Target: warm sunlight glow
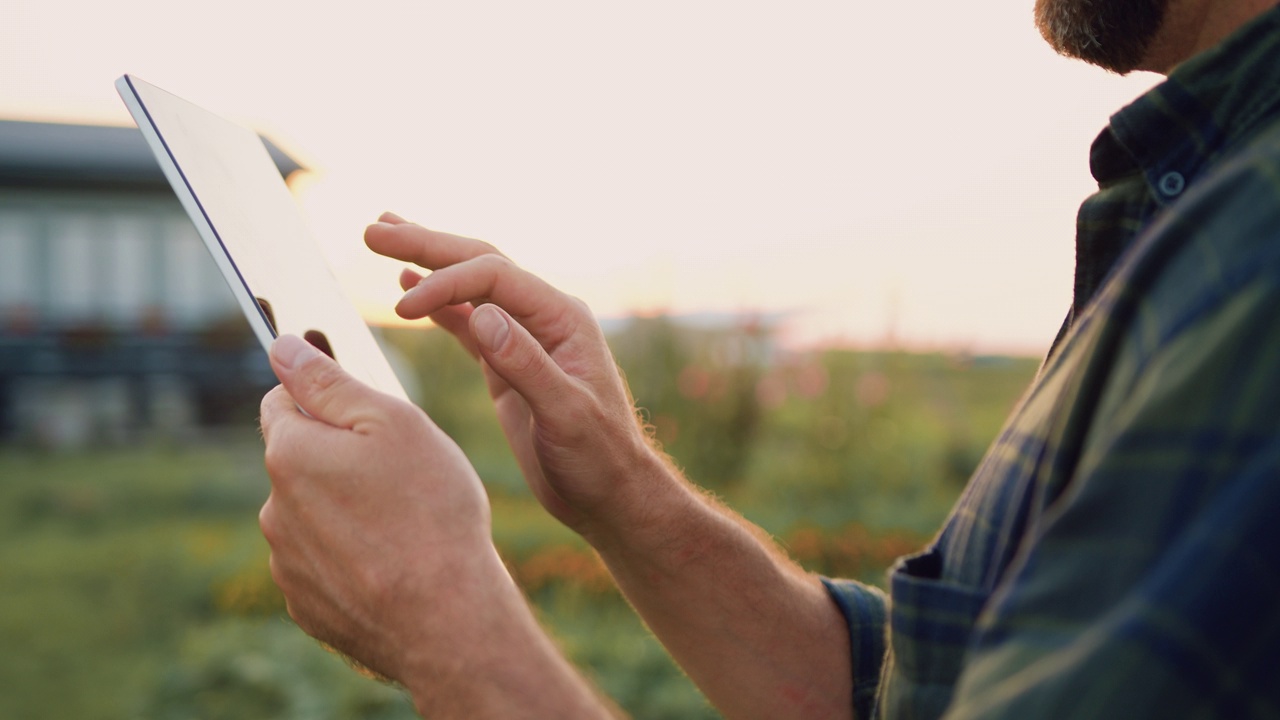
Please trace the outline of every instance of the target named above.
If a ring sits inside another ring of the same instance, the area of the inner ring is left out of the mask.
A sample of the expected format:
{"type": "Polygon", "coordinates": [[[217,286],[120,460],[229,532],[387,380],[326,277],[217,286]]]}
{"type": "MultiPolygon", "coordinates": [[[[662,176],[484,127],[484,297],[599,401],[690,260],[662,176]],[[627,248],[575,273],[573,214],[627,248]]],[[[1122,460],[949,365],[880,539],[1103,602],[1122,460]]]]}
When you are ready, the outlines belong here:
{"type": "Polygon", "coordinates": [[[1110,114],[1154,82],[1153,76],[1120,79],[1051,55],[1031,24],[1031,3],[764,3],[659,1],[622,6],[577,0],[548,3],[369,2],[326,6],[229,0],[214,4],[9,1],[0,8],[0,117],[125,124],[128,118],[111,85],[127,71],[262,132],[315,171],[298,189],[304,212],[343,284],[370,321],[393,320],[398,264],[371,256],[360,241],[362,228],[387,208],[431,227],[484,238],[607,317],[638,311],[783,313],[790,341],[876,344],[888,338],[916,346],[1037,352],[1048,346],[1070,300],[1074,208],[1091,189],[1087,148],[1110,114]]]}

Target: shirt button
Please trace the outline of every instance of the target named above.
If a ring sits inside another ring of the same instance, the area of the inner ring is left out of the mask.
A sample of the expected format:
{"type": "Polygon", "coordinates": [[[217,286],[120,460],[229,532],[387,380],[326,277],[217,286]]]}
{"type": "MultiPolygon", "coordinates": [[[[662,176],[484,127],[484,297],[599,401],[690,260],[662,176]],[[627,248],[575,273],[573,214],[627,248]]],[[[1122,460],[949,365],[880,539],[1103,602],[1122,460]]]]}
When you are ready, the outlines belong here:
{"type": "Polygon", "coordinates": [[[1175,171],[1171,171],[1163,175],[1158,182],[1158,188],[1165,196],[1177,196],[1185,189],[1186,183],[1184,176],[1180,173],[1175,171]]]}

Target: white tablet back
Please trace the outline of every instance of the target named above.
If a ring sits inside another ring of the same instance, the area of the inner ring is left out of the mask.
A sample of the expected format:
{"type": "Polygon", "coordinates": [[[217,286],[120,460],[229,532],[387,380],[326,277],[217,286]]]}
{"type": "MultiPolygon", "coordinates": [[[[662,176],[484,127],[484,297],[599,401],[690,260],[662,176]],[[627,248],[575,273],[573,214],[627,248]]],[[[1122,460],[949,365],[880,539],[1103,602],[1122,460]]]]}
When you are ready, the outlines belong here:
{"type": "Polygon", "coordinates": [[[265,146],[255,133],[127,74],[116,81],[117,89],[176,193],[210,251],[264,348],[280,333],[306,337],[320,346],[325,338],[333,356],[352,376],[381,391],[407,400],[405,392],[363,320],[341,290],[265,146]],[[269,306],[274,327],[258,304],[261,299],[269,306]]]}

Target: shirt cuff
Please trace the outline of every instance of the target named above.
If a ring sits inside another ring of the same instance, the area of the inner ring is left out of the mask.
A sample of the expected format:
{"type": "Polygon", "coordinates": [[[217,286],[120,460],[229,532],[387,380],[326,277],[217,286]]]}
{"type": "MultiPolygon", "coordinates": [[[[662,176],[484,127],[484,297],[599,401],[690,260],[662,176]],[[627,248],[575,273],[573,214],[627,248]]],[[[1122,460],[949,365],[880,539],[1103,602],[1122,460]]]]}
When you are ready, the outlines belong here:
{"type": "Polygon", "coordinates": [[[886,651],[887,601],[884,593],[875,588],[849,580],[834,580],[822,577],[822,583],[840,610],[848,626],[851,651],[853,678],[853,703],[856,718],[867,719],[872,718],[879,685],[881,671],[886,651]]]}

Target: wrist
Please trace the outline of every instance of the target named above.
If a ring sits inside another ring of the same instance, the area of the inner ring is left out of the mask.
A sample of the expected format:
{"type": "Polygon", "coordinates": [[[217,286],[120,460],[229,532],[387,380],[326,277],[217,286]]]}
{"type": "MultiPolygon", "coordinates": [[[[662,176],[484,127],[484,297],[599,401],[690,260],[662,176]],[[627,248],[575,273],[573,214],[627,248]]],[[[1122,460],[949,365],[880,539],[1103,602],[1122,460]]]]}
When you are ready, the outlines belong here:
{"type": "Polygon", "coordinates": [[[431,628],[418,638],[404,641],[407,648],[398,678],[424,717],[506,718],[535,717],[602,717],[606,715],[596,695],[559,652],[537,622],[529,606],[493,548],[478,562],[485,567],[472,583],[460,582],[458,587],[436,589],[452,595],[437,617],[422,617],[422,625],[431,628]]]}
{"type": "Polygon", "coordinates": [[[491,542],[452,568],[448,575],[438,575],[430,579],[430,587],[409,589],[402,605],[407,616],[399,625],[401,632],[393,639],[402,649],[398,666],[401,683],[412,689],[413,679],[454,673],[456,669],[487,661],[485,656],[496,650],[494,641],[522,605],[523,599],[491,542]]]}
{"type": "Polygon", "coordinates": [[[608,501],[594,512],[585,514],[575,530],[606,559],[617,552],[644,552],[666,546],[679,535],[692,513],[705,504],[703,495],[687,481],[666,455],[652,446],[646,439],[641,439],[624,463],[620,463],[612,476],[601,479],[614,489],[608,501]]]}

